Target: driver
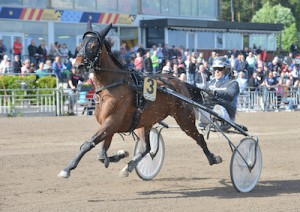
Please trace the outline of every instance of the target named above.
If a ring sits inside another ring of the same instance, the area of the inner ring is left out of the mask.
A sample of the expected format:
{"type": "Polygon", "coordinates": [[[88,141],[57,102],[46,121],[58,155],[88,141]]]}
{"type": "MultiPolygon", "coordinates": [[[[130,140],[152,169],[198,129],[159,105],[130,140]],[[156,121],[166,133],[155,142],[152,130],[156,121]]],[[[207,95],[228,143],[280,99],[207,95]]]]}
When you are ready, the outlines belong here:
{"type": "MultiPolygon", "coordinates": [[[[223,118],[228,119],[235,121],[235,117],[237,108],[237,101],[239,93],[239,86],[237,81],[231,80],[229,76],[230,70],[230,66],[227,61],[225,57],[218,57],[213,60],[213,65],[212,65],[214,73],[214,79],[208,82],[207,86],[204,88],[205,94],[204,101],[209,103],[205,105],[211,108],[223,118]]],[[[199,127],[204,128],[212,122],[207,119],[210,119],[210,115],[206,112],[201,110],[200,122],[199,127]]],[[[231,126],[225,122],[221,124],[221,130],[227,131],[231,126]]]]}

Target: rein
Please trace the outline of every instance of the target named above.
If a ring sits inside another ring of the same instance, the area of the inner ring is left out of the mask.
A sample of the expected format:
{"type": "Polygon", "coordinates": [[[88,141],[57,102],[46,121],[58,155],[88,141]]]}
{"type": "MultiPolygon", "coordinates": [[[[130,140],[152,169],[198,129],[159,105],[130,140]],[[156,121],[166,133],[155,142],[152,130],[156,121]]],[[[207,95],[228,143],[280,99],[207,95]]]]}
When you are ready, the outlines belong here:
{"type": "Polygon", "coordinates": [[[104,90],[114,87],[124,84],[126,81],[127,80],[124,80],[117,82],[104,86],[101,87],[96,89],[94,94],[93,98],[95,102],[95,103],[99,104],[100,102],[100,100],[99,93],[104,90]]]}
{"type": "MultiPolygon", "coordinates": [[[[105,90],[126,84],[135,92],[136,108],[131,125],[128,132],[133,132],[137,127],[144,109],[147,102],[143,99],[142,94],[142,87],[140,82],[143,77],[138,73],[124,65],[119,62],[116,57],[112,52],[108,43],[104,38],[104,36],[97,32],[89,31],[84,34],[83,39],[85,41],[82,48],[79,52],[77,56],[83,57],[83,63],[86,68],[89,72],[93,71],[98,81],[101,82],[100,76],[96,74],[104,71],[109,72],[121,73],[126,75],[117,81],[99,87],[96,84],[95,92],[93,98],[96,104],[100,104],[102,100],[100,93],[105,90]],[[106,54],[111,59],[115,66],[111,68],[105,68],[101,67],[102,59],[101,54],[106,54]],[[107,48],[103,52],[103,46],[107,48]],[[96,45],[98,50],[94,49],[96,45]],[[93,47],[92,45],[93,43],[95,44],[93,47]],[[92,34],[93,36],[89,35],[92,34]]],[[[152,77],[159,79],[167,84],[171,84],[165,81],[158,76],[152,77]]]]}

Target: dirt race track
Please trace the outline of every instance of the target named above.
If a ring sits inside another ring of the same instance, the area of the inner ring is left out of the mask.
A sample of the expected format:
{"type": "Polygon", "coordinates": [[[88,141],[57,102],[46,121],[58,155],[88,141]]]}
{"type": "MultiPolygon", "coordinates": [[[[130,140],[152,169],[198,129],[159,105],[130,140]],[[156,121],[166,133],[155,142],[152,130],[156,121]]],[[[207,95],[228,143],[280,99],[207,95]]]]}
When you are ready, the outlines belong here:
{"type": "MultiPolygon", "coordinates": [[[[107,170],[97,159],[97,147],[87,153],[69,179],[61,179],[56,176],[77,153],[80,145],[96,131],[98,126],[94,117],[45,117],[23,118],[0,118],[0,163],[1,167],[0,178],[0,211],[223,211],[300,211],[300,112],[280,112],[278,113],[238,113],[237,123],[246,125],[252,134],[259,136],[263,159],[262,175],[259,182],[253,191],[249,193],[238,193],[232,185],[229,172],[231,152],[226,140],[222,137],[215,133],[211,135],[208,144],[210,150],[216,154],[221,155],[224,161],[220,165],[209,166],[206,158],[195,142],[184,134],[177,127],[162,131],[166,148],[164,165],[158,176],[153,181],[143,181],[133,171],[128,178],[119,178],[118,173],[126,164],[132,156],[134,145],[132,137],[126,137],[124,142],[119,135],[115,135],[110,151],[110,155],[120,149],[128,150],[131,156],[116,164],[111,163],[107,170]]],[[[236,135],[229,135],[236,144],[243,137],[236,135]]],[[[165,121],[171,125],[175,125],[174,119],[169,118],[165,121]]]]}

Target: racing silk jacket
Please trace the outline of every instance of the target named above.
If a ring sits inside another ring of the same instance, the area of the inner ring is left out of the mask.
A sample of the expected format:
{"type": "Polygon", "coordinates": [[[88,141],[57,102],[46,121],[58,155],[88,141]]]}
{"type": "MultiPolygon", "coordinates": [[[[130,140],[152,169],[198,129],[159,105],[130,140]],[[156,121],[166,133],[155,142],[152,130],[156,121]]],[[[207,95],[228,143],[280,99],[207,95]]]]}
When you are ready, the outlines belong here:
{"type": "Polygon", "coordinates": [[[237,102],[240,90],[239,87],[238,82],[234,80],[230,80],[227,76],[219,80],[214,79],[209,82],[206,88],[208,90],[215,91],[218,103],[224,107],[225,107],[231,119],[234,120],[237,108],[237,102]]]}

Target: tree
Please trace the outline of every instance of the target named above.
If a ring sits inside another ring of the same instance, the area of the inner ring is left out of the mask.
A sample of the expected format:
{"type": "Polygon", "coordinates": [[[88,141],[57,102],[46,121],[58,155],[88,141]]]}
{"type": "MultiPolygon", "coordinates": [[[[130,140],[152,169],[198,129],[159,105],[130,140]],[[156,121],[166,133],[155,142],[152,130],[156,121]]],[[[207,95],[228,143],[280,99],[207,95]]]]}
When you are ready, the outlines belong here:
{"type": "MultiPolygon", "coordinates": [[[[237,0],[232,0],[233,2],[234,11],[235,17],[234,21],[238,21],[237,16],[239,10],[240,14],[240,21],[243,22],[250,22],[256,12],[260,10],[262,6],[268,3],[272,6],[278,5],[279,4],[287,8],[290,8],[293,14],[296,19],[296,23],[298,31],[300,31],[300,7],[299,0],[253,0],[249,1],[237,0]]],[[[221,16],[223,21],[231,21],[231,0],[221,0],[222,4],[221,5],[222,14],[221,16]]]]}
{"type": "Polygon", "coordinates": [[[297,31],[296,24],[294,23],[284,30],[282,34],[282,49],[285,50],[289,51],[290,49],[291,44],[296,42],[297,40],[297,31]]]}
{"type": "MultiPolygon", "coordinates": [[[[232,0],[233,1],[234,17],[234,21],[245,22],[250,22],[253,14],[260,8],[262,7],[262,5],[261,1],[255,0],[248,1],[240,0],[232,0]],[[252,10],[252,2],[254,7],[252,10]],[[240,17],[240,20],[237,18],[240,17]],[[240,16],[237,15],[240,14],[240,16]]],[[[222,0],[221,11],[222,9],[222,16],[221,14],[222,20],[228,21],[231,21],[231,0],[226,0],[222,0]]]]}
{"type": "MultiPolygon", "coordinates": [[[[279,23],[284,24],[284,29],[282,35],[282,49],[285,50],[289,50],[290,44],[296,41],[297,41],[297,30],[295,22],[295,19],[291,11],[291,9],[281,6],[280,4],[273,6],[268,2],[263,5],[263,6],[260,10],[256,12],[251,21],[251,22],[262,23],[279,23]]],[[[278,40],[279,40],[279,36],[277,36],[277,44],[279,43],[278,40]]]]}

